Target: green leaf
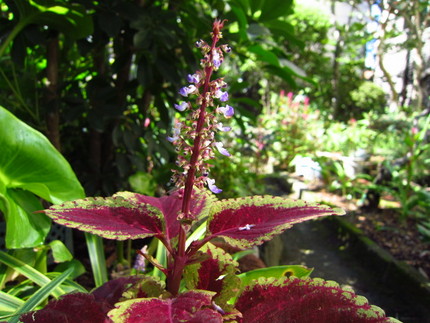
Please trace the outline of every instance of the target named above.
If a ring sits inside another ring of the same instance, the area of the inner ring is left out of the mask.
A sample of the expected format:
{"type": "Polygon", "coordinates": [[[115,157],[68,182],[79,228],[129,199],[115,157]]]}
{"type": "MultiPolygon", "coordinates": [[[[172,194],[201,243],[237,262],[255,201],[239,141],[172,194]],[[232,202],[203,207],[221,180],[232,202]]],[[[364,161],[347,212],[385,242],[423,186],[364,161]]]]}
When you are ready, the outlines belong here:
{"type": "Polygon", "coordinates": [[[276,278],[289,277],[294,276],[298,278],[307,278],[312,272],[314,268],[308,268],[304,266],[300,265],[285,265],[281,266],[276,266],[265,268],[261,268],[246,272],[238,275],[242,282],[242,286],[248,286],[251,282],[256,281],[260,278],[269,278],[271,277],[276,278]]]}
{"type": "Polygon", "coordinates": [[[88,233],[85,233],[86,242],[90,259],[93,274],[96,287],[98,287],[102,285],[108,281],[107,267],[106,262],[102,238],[88,233]]]}
{"type": "Polygon", "coordinates": [[[130,176],[128,180],[130,185],[131,186],[133,191],[142,194],[151,196],[155,195],[157,184],[154,180],[153,176],[151,174],[142,172],[138,172],[130,176]]]}
{"type": "Polygon", "coordinates": [[[281,0],[283,1],[275,0],[265,0],[263,5],[261,9],[261,14],[259,18],[260,21],[269,21],[277,18],[286,16],[292,13],[292,5],[293,1],[291,0],[281,0]]]}
{"type": "Polygon", "coordinates": [[[0,312],[5,313],[13,313],[25,303],[24,301],[17,297],[9,294],[2,291],[0,291],[0,312]]]}
{"type": "Polygon", "coordinates": [[[40,201],[35,195],[30,192],[19,189],[9,188],[2,196],[5,202],[6,207],[3,210],[6,221],[6,237],[5,242],[7,248],[25,248],[34,247],[40,245],[44,242],[46,236],[49,232],[51,225],[51,221],[46,215],[32,213],[36,211],[43,209],[43,207],[40,201]]]}
{"type": "Polygon", "coordinates": [[[6,248],[18,248],[33,247],[41,244],[49,229],[49,221],[42,215],[36,215],[31,212],[42,208],[36,198],[30,196],[29,191],[52,203],[59,203],[70,200],[84,197],[84,191],[67,161],[52,145],[47,138],[18,119],[5,109],[0,106],[0,146],[2,150],[0,157],[0,209],[5,215],[7,228],[6,235],[6,248]]]}
{"type": "Polygon", "coordinates": [[[73,259],[73,256],[68,249],[64,244],[64,243],[59,240],[55,240],[49,243],[49,244],[51,248],[52,254],[55,262],[57,263],[69,261],[73,259]]]}
{"type": "MultiPolygon", "coordinates": [[[[77,269],[73,266],[69,266],[67,269],[61,272],[51,272],[46,274],[47,277],[51,279],[51,280],[56,278],[64,272],[70,269],[71,269],[71,272],[69,276],[63,283],[61,287],[65,292],[65,294],[73,293],[78,292],[86,293],[88,292],[86,288],[71,279],[75,276],[74,271],[77,269]]],[[[57,271],[57,266],[56,269],[57,271]]]]}
{"type": "Polygon", "coordinates": [[[205,221],[198,226],[195,230],[194,229],[188,238],[187,238],[185,247],[188,248],[193,241],[200,240],[203,238],[206,231],[207,222],[205,221]]]}
{"type": "MultiPolygon", "coordinates": [[[[86,272],[86,270],[84,266],[80,261],[76,259],[72,259],[72,260],[58,264],[54,269],[55,272],[63,272],[69,268],[73,268],[73,272],[70,276],[71,279],[74,279],[78,277],[86,272]]],[[[47,273],[47,276],[49,276],[49,273],[47,273]]]]}
{"type": "Polygon", "coordinates": [[[265,0],[249,0],[249,3],[252,15],[254,15],[260,11],[262,7],[265,0]]]}
{"type": "Polygon", "coordinates": [[[278,76],[295,88],[297,85],[296,81],[293,79],[292,75],[293,75],[292,71],[288,68],[283,68],[272,65],[268,65],[264,67],[265,70],[274,75],[278,76]]]}
{"type": "Polygon", "coordinates": [[[265,26],[269,28],[272,32],[273,33],[277,33],[281,34],[288,39],[294,37],[294,28],[292,24],[288,22],[279,20],[275,20],[268,22],[264,23],[265,26]]]}
{"type": "MultiPolygon", "coordinates": [[[[36,24],[45,25],[62,32],[67,36],[77,39],[84,38],[93,32],[93,24],[91,16],[86,13],[86,10],[83,6],[75,4],[70,4],[65,1],[47,0],[32,0],[28,1],[25,1],[26,5],[25,13],[21,11],[21,23],[23,20],[27,24],[36,24]]],[[[21,0],[15,0],[18,2],[24,2],[21,0]]]]}
{"type": "MultiPolygon", "coordinates": [[[[167,268],[167,252],[166,248],[160,240],[157,240],[157,245],[156,254],[155,259],[156,257],[157,262],[165,268],[167,268]]],[[[158,278],[163,281],[166,279],[166,276],[162,271],[155,267],[153,272],[153,276],[158,278]]]]}
{"type": "Polygon", "coordinates": [[[267,63],[271,65],[278,66],[279,68],[279,61],[277,56],[272,52],[265,49],[260,45],[253,45],[248,48],[249,51],[257,55],[257,58],[261,61],[267,63]]]}
{"type": "MultiPolygon", "coordinates": [[[[40,286],[44,286],[52,281],[44,275],[30,266],[24,263],[20,260],[0,250],[0,262],[1,262],[11,267],[15,270],[35,283],[40,286]]],[[[52,294],[56,297],[61,296],[65,292],[60,288],[58,287],[54,290],[52,290],[52,294]]]]}
{"type": "MultiPolygon", "coordinates": [[[[241,41],[243,41],[247,40],[247,33],[246,31],[248,27],[248,21],[246,15],[246,11],[234,5],[231,5],[231,9],[234,14],[235,14],[236,18],[235,20],[238,22],[238,26],[237,31],[239,33],[241,41]]],[[[230,32],[232,32],[232,26],[230,26],[230,32]]]]}
{"type": "Polygon", "coordinates": [[[47,299],[50,294],[63,283],[64,279],[65,281],[72,271],[72,269],[69,269],[63,273],[56,278],[45,285],[41,288],[34,294],[15,312],[15,316],[8,321],[10,323],[15,323],[19,322],[19,316],[24,313],[28,312],[34,309],[38,305],[46,299],[47,299]]]}

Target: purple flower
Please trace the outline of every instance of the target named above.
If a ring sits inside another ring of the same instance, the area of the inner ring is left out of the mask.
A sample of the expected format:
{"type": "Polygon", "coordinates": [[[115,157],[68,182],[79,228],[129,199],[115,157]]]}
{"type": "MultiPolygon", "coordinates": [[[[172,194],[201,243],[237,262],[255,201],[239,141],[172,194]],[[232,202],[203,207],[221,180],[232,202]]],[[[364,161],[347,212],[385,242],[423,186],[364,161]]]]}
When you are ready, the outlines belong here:
{"type": "Polygon", "coordinates": [[[215,98],[219,98],[220,100],[220,101],[224,102],[228,100],[229,97],[228,92],[224,92],[220,90],[217,90],[215,93],[215,98]]]}
{"type": "MultiPolygon", "coordinates": [[[[145,271],[146,266],[145,261],[145,257],[143,256],[139,253],[136,257],[135,262],[133,268],[140,271],[145,271]]],[[[140,250],[141,252],[142,253],[147,254],[147,246],[145,246],[140,250]]]]}
{"type": "Polygon", "coordinates": [[[227,132],[231,130],[231,127],[227,126],[223,126],[223,124],[222,123],[218,123],[217,125],[217,129],[224,132],[227,132]]]}
{"type": "Polygon", "coordinates": [[[229,53],[231,52],[231,47],[228,45],[222,45],[221,48],[222,48],[224,52],[229,53]]]}
{"type": "Polygon", "coordinates": [[[191,86],[181,88],[179,92],[179,94],[185,97],[186,97],[190,94],[192,94],[198,89],[193,85],[189,85],[191,86]]]}
{"type": "Polygon", "coordinates": [[[218,111],[222,113],[223,113],[224,117],[228,118],[233,116],[234,114],[234,108],[228,105],[224,106],[226,107],[218,107],[217,110],[218,111]]]}
{"type": "Polygon", "coordinates": [[[213,66],[217,69],[221,65],[222,61],[222,59],[218,51],[217,50],[213,50],[212,55],[212,60],[213,66]]]}
{"type": "Polygon", "coordinates": [[[199,40],[195,42],[195,46],[198,48],[200,48],[206,43],[202,40],[199,40]]]}
{"type": "Polygon", "coordinates": [[[219,189],[215,184],[215,179],[206,178],[206,180],[208,187],[213,193],[217,194],[223,191],[221,190],[223,189],[219,189]]]}
{"type": "Polygon", "coordinates": [[[173,131],[173,137],[168,136],[167,139],[169,142],[173,142],[179,139],[180,132],[182,127],[182,123],[179,122],[175,124],[173,131]]]}
{"type": "Polygon", "coordinates": [[[197,74],[188,74],[187,78],[188,82],[196,84],[200,81],[200,76],[197,74]]]}
{"type": "Polygon", "coordinates": [[[227,156],[231,156],[231,154],[223,147],[223,143],[219,142],[215,142],[215,145],[219,152],[223,155],[227,156]]]}
{"type": "Polygon", "coordinates": [[[174,104],[174,106],[177,110],[182,112],[183,111],[188,107],[188,102],[184,102],[179,105],[177,104],[174,104]]]}

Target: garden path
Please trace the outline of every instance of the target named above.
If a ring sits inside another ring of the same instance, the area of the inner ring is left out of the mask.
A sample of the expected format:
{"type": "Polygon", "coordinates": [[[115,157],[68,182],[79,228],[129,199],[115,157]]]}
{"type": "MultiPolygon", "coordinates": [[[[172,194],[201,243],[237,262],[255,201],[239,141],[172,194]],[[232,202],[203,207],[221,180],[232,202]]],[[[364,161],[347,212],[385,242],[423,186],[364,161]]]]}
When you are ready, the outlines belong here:
{"type": "MultiPolygon", "coordinates": [[[[366,297],[370,303],[383,308],[388,316],[394,317],[405,323],[430,323],[430,304],[425,305],[417,302],[413,296],[398,288],[396,282],[386,282],[375,267],[373,262],[357,255],[347,239],[338,234],[337,228],[333,226],[333,221],[323,219],[297,224],[280,236],[282,250],[274,245],[270,245],[262,250],[264,259],[265,253],[271,249],[275,250],[280,258],[280,265],[293,264],[300,264],[315,268],[311,277],[318,277],[328,280],[333,280],[344,286],[350,286],[359,295],[366,297]]],[[[303,200],[312,201],[316,199],[313,192],[307,191],[303,195],[303,200]]],[[[297,198],[297,191],[292,196],[297,198]]]]}

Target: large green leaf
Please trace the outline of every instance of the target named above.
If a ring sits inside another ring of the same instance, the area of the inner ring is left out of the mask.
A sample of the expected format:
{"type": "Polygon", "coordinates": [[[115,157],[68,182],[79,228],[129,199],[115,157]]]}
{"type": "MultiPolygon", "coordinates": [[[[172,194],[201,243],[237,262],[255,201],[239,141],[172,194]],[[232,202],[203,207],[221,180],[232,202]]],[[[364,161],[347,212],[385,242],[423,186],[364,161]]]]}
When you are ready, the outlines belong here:
{"type": "Polygon", "coordinates": [[[87,14],[85,8],[77,4],[66,3],[69,1],[55,0],[15,0],[19,5],[19,10],[21,15],[20,22],[24,22],[27,24],[37,24],[46,25],[62,32],[68,36],[77,39],[85,37],[93,32],[92,17],[87,14]]]}
{"type": "Polygon", "coordinates": [[[281,1],[277,0],[265,0],[263,5],[262,6],[261,11],[261,15],[259,18],[260,21],[269,21],[277,18],[280,17],[286,16],[292,13],[292,0],[285,0],[281,1]]]}
{"type": "Polygon", "coordinates": [[[33,214],[32,212],[43,209],[43,207],[40,201],[33,193],[20,189],[8,188],[3,195],[7,207],[1,210],[4,212],[7,226],[5,243],[7,248],[23,248],[32,247],[41,244],[50,230],[51,225],[51,221],[45,214],[33,214]]]}
{"type": "Polygon", "coordinates": [[[13,27],[6,38],[2,43],[0,47],[0,58],[6,49],[16,36],[27,26],[31,24],[37,24],[49,27],[64,33],[68,37],[75,39],[83,38],[89,35],[93,32],[93,24],[92,17],[87,13],[85,8],[77,4],[70,4],[66,1],[56,0],[14,0],[19,13],[19,21],[13,27]]]}
{"type": "Polygon", "coordinates": [[[42,244],[50,226],[50,220],[43,214],[33,214],[32,212],[43,208],[40,203],[30,192],[52,203],[59,203],[84,197],[84,191],[67,161],[52,145],[44,135],[22,122],[4,108],[0,107],[0,145],[1,149],[0,160],[0,209],[6,218],[6,248],[21,248],[32,247],[42,244]]]}

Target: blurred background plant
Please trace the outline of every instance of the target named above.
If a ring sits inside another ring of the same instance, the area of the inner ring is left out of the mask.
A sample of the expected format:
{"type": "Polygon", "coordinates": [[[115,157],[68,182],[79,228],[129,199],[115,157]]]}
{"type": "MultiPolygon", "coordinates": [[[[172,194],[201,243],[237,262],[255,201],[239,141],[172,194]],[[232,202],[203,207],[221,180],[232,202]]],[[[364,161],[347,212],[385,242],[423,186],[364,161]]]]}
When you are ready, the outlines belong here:
{"type": "MultiPolygon", "coordinates": [[[[223,35],[234,49],[220,71],[229,85],[230,103],[236,111],[232,126],[233,130],[226,147],[233,155],[231,161],[214,160],[214,173],[225,197],[265,193],[265,178],[273,172],[281,172],[281,177],[289,177],[296,169],[298,160],[310,161],[325,187],[365,205],[372,194],[379,196],[372,205],[378,208],[381,195],[390,193],[400,204],[400,218],[415,218],[422,234],[429,236],[429,159],[428,114],[430,110],[426,50],[429,45],[424,36],[429,27],[429,6],[427,1],[343,1],[213,0],[209,1],[43,0],[3,0],[0,4],[0,104],[22,121],[47,137],[53,146],[66,158],[88,196],[108,196],[120,190],[133,190],[144,194],[158,196],[169,189],[170,170],[175,160],[175,153],[166,138],[171,131],[181,81],[187,73],[199,64],[198,51],[192,45],[218,16],[229,20],[223,35]]],[[[51,224],[47,223],[39,231],[39,240],[25,247],[40,247],[51,224]]],[[[32,171],[36,165],[29,161],[24,170],[32,171]]],[[[121,255],[126,244],[113,247],[121,255]]],[[[101,244],[93,242],[94,252],[100,252],[101,244]]],[[[4,174],[0,172],[0,183],[4,182],[4,174]]],[[[109,260],[111,268],[117,263],[109,260]]]]}

